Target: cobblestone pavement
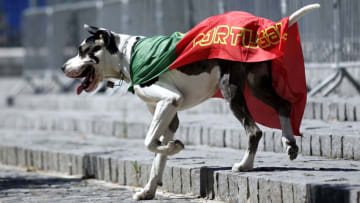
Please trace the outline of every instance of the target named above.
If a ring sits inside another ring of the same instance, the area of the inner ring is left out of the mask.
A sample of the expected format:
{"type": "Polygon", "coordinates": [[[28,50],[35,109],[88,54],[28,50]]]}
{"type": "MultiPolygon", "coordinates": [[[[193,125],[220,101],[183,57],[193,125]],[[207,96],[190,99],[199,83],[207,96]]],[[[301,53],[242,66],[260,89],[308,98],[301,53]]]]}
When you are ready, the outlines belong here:
{"type": "Polygon", "coordinates": [[[136,201],[132,200],[132,195],[136,188],[132,187],[126,187],[102,181],[90,179],[85,180],[72,176],[67,176],[59,174],[29,171],[21,168],[17,168],[8,166],[0,165],[0,203],[36,202],[47,202],[51,203],[58,202],[72,202],[76,203],[83,202],[99,202],[103,203],[114,202],[124,203],[135,202],[177,203],[188,202],[207,202],[216,203],[216,201],[211,201],[190,196],[178,195],[160,192],[157,195],[155,200],[149,201],[136,201]]]}

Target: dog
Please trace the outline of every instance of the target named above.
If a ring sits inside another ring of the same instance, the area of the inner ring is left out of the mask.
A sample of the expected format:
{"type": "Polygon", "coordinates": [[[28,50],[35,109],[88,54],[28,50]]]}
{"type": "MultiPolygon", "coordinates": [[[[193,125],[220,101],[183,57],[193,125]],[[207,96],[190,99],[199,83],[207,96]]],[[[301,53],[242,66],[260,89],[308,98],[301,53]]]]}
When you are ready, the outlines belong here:
{"type": "MultiPolygon", "coordinates": [[[[277,95],[272,86],[270,69],[272,64],[268,61],[249,63],[218,59],[209,59],[192,63],[164,73],[154,80],[146,84],[134,85],[134,93],[145,102],[153,117],[145,139],[145,146],[150,151],[156,153],[148,182],[142,190],[134,194],[133,198],[137,200],[154,199],[157,187],[162,184],[162,177],[167,157],[175,154],[184,149],[184,144],[179,140],[174,140],[174,135],[180,123],[176,112],[190,108],[212,97],[219,88],[224,98],[228,103],[234,115],[244,126],[248,138],[248,147],[242,161],[233,165],[232,170],[234,172],[253,170],[254,160],[259,141],[262,136],[262,132],[250,114],[246,104],[243,90],[245,85],[255,97],[273,108],[278,113],[282,131],[282,142],[290,160],[296,159],[298,152],[298,147],[291,128],[290,117],[291,104],[277,95]]],[[[79,94],[84,90],[88,92],[93,92],[104,79],[113,78],[131,83],[130,70],[131,55],[135,44],[143,36],[133,36],[115,33],[102,28],[92,27],[85,25],[85,29],[92,35],[82,42],[78,49],[78,54],[66,62],[61,68],[67,77],[74,78],[85,78],[77,90],[79,94]]],[[[305,14],[318,8],[318,4],[304,7],[293,13],[289,19],[289,27],[305,14]]]]}

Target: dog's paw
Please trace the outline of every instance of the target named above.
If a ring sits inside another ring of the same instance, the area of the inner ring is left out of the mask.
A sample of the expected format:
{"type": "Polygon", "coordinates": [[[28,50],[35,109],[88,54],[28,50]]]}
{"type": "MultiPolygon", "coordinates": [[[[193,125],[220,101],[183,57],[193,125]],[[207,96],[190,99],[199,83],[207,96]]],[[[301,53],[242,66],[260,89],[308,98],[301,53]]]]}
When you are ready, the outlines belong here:
{"type": "Polygon", "coordinates": [[[185,148],[184,144],[179,140],[172,140],[174,141],[169,141],[167,145],[170,150],[169,150],[170,152],[166,155],[173,155],[177,153],[178,153],[185,148]]]}
{"type": "Polygon", "coordinates": [[[152,193],[143,189],[139,189],[141,190],[137,192],[133,195],[133,199],[136,200],[150,200],[154,199],[155,195],[155,193],[152,193]]]}
{"type": "Polygon", "coordinates": [[[299,150],[297,145],[296,144],[294,145],[288,145],[286,150],[290,160],[293,160],[297,158],[298,152],[299,150]]]}
{"type": "Polygon", "coordinates": [[[235,172],[240,172],[249,171],[253,170],[253,164],[246,164],[248,165],[241,163],[235,163],[232,168],[232,171],[235,172]]]}

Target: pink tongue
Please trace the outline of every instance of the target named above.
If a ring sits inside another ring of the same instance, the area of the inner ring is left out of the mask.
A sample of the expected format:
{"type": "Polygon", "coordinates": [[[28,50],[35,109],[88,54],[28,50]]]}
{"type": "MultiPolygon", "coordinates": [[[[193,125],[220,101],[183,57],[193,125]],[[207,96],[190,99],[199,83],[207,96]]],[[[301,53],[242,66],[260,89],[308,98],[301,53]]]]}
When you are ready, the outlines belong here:
{"type": "Polygon", "coordinates": [[[78,86],[77,89],[77,95],[80,95],[81,93],[84,89],[83,85],[82,84],[78,86]]]}

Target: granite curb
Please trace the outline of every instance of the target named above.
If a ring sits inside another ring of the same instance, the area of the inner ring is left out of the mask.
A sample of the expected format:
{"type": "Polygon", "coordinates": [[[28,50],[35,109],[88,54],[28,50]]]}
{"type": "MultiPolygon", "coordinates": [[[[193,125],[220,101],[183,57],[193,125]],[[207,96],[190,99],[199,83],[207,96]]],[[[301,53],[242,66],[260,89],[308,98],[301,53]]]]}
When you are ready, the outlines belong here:
{"type": "MultiPolygon", "coordinates": [[[[125,138],[132,139],[142,139],[145,135],[151,120],[150,114],[136,111],[126,114],[123,112],[107,113],[93,112],[74,112],[38,110],[35,111],[31,110],[3,109],[0,118],[0,128],[15,129],[44,130],[49,130],[84,133],[91,133],[99,136],[125,138]]],[[[360,127],[357,122],[348,122],[309,120],[304,120],[301,129],[303,137],[296,137],[300,151],[303,155],[312,156],[317,156],[340,159],[360,160],[360,127]]],[[[246,149],[247,145],[247,137],[242,127],[239,123],[232,115],[216,114],[180,114],[180,126],[175,136],[186,144],[195,145],[203,145],[239,149],[246,149]]],[[[259,151],[274,152],[283,152],[281,141],[281,133],[279,130],[262,127],[264,135],[259,144],[259,151]]]]}
{"type": "MultiPolygon", "coordinates": [[[[359,161],[341,160],[334,160],[317,157],[299,156],[296,161],[288,161],[286,154],[282,154],[267,152],[259,152],[256,161],[256,169],[250,172],[234,173],[230,170],[233,163],[239,160],[244,151],[231,149],[202,146],[190,146],[180,153],[170,158],[164,173],[162,189],[170,192],[196,195],[229,202],[339,202],[353,202],[358,203],[360,199],[360,165],[359,161]]],[[[83,177],[94,177],[101,180],[116,182],[122,185],[142,186],[146,183],[154,155],[146,151],[142,140],[117,139],[112,137],[105,138],[88,134],[39,131],[1,130],[0,135],[2,142],[0,146],[0,162],[4,164],[35,168],[48,171],[55,171],[73,175],[79,175],[83,177]]]]}

